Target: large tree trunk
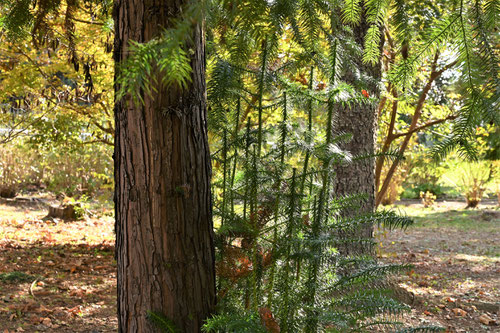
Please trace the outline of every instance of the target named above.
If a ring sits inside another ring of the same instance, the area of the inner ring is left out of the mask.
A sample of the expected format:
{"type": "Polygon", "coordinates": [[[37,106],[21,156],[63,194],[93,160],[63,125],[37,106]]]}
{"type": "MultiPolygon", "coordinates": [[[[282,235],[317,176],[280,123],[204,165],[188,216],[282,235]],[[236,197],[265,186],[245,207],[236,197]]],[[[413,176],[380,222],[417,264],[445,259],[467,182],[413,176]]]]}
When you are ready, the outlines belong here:
{"type": "MultiPolygon", "coordinates": [[[[377,104],[351,104],[349,105],[337,105],[335,117],[335,130],[336,134],[345,133],[351,133],[353,138],[349,142],[340,144],[341,148],[349,152],[354,156],[373,156],[375,151],[377,120],[377,104]]],[[[334,194],[337,196],[362,195],[366,196],[357,208],[345,208],[340,215],[344,217],[352,217],[363,214],[374,212],[375,208],[375,161],[373,157],[368,157],[345,164],[341,164],[335,167],[336,176],[334,183],[334,194]]],[[[381,77],[381,64],[372,65],[363,63],[360,56],[350,58],[351,64],[343,70],[342,80],[354,86],[357,92],[361,93],[363,89],[371,97],[379,97],[380,93],[379,84],[381,77]]],[[[348,244],[338,249],[345,255],[370,253],[372,248],[353,243],[348,244]]],[[[369,26],[364,19],[353,30],[355,42],[362,48],[367,30],[369,26]]],[[[345,238],[362,238],[369,239],[373,237],[373,229],[372,225],[365,225],[356,234],[340,235],[345,238]]]]}
{"type": "MultiPolygon", "coordinates": [[[[118,269],[118,310],[119,332],[154,332],[158,331],[147,318],[148,312],[157,312],[172,320],[181,332],[199,332],[203,322],[215,307],[215,271],[210,183],[211,171],[206,122],[204,35],[202,22],[193,25],[192,60],[192,81],[185,91],[175,87],[161,88],[152,98],[144,95],[144,105],[136,106],[127,97],[115,104],[115,119],[116,123],[115,146],[116,253],[118,269]]],[[[129,40],[144,42],[156,36],[172,23],[172,18],[180,12],[183,1],[137,0],[118,0],[115,4],[115,31],[116,35],[114,56],[117,66],[127,57],[129,40]]]]}

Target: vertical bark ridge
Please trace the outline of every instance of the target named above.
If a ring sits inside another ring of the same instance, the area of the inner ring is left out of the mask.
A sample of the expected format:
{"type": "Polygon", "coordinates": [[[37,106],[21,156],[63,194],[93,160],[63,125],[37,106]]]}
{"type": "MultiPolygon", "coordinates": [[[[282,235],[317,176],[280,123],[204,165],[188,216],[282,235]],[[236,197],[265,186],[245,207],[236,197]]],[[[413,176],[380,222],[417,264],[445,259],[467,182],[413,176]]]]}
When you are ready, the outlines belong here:
{"type": "MultiPolygon", "coordinates": [[[[352,140],[346,143],[341,143],[340,148],[349,152],[354,156],[373,156],[375,152],[377,121],[377,104],[352,104],[343,106],[336,105],[334,132],[339,133],[352,133],[352,140]]],[[[347,164],[342,164],[335,167],[334,194],[341,197],[360,194],[365,195],[365,199],[361,201],[359,209],[347,208],[340,213],[342,217],[353,217],[374,212],[375,206],[375,157],[367,157],[347,164]]],[[[381,62],[374,65],[362,63],[360,55],[352,59],[348,59],[349,65],[344,67],[342,80],[352,85],[359,94],[364,88],[371,97],[379,97],[380,93],[379,85],[381,77],[381,62]]],[[[362,48],[369,25],[363,17],[359,25],[353,28],[353,36],[356,43],[362,48]]],[[[364,253],[368,253],[372,250],[360,245],[348,243],[339,249],[343,254],[348,255],[364,253]]],[[[370,224],[353,234],[339,236],[346,238],[364,238],[371,239],[373,235],[373,228],[370,224]]]]}
{"type": "MultiPolygon", "coordinates": [[[[146,317],[149,310],[161,313],[173,321],[182,332],[199,332],[202,323],[215,307],[215,276],[210,183],[211,172],[206,123],[204,38],[202,24],[194,26],[193,34],[192,81],[185,91],[175,87],[162,88],[152,98],[144,96],[144,105],[136,106],[127,98],[117,102],[115,108],[116,131],[115,136],[116,228],[117,240],[119,332],[156,332],[146,317]]],[[[163,28],[171,26],[172,18],[180,12],[183,2],[178,1],[167,3],[157,0],[118,0],[115,5],[115,60],[118,65],[126,59],[128,40],[144,42],[159,35],[163,28]]]]}

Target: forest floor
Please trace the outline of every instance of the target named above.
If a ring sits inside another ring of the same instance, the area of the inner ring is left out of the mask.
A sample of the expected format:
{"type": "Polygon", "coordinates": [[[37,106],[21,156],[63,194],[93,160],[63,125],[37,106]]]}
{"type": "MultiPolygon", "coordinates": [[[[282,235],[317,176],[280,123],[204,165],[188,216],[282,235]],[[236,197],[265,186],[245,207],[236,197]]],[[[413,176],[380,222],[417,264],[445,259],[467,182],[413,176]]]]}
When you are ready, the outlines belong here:
{"type": "MultiPolygon", "coordinates": [[[[56,203],[55,197],[45,196],[36,200],[0,200],[0,333],[25,332],[85,332],[89,333],[116,332],[116,292],[114,250],[114,226],[111,207],[93,207],[91,216],[79,221],[68,222],[44,218],[47,214],[47,204],[56,203]]],[[[405,231],[377,231],[380,259],[385,262],[411,263],[415,267],[407,274],[396,278],[413,310],[400,319],[407,324],[414,326],[425,325],[437,325],[447,328],[449,332],[500,332],[500,247],[500,212],[493,203],[483,204],[477,210],[464,210],[465,203],[453,202],[440,202],[433,208],[423,208],[419,202],[403,202],[395,208],[416,219],[416,224],[405,231]]]]}
{"type": "Polygon", "coordinates": [[[380,259],[387,263],[398,263],[413,264],[413,269],[405,275],[395,278],[406,295],[402,298],[413,308],[410,314],[404,316],[402,321],[413,326],[442,326],[449,332],[500,332],[500,256],[500,211],[494,201],[484,202],[476,209],[464,209],[466,202],[437,202],[433,208],[424,208],[419,201],[408,201],[399,204],[394,208],[415,219],[415,224],[404,231],[399,230],[390,232],[378,230],[379,252],[380,259]]]}
{"type": "Polygon", "coordinates": [[[26,201],[0,200],[0,333],[15,332],[84,332],[88,333],[117,332],[116,305],[116,265],[114,259],[114,223],[111,207],[103,207],[92,209],[93,215],[82,220],[66,222],[56,219],[44,219],[48,212],[46,204],[56,204],[55,198],[46,196],[26,201]]]}

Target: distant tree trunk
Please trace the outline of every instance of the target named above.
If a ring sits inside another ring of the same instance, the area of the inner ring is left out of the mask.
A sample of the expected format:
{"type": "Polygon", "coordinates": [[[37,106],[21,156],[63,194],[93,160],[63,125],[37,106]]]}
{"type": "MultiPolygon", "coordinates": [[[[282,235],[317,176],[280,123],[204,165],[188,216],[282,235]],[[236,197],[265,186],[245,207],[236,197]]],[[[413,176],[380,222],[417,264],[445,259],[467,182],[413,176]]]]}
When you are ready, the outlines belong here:
{"type": "MultiPolygon", "coordinates": [[[[377,120],[377,104],[353,104],[344,106],[338,105],[335,116],[335,133],[352,133],[352,141],[340,145],[342,149],[346,150],[354,156],[373,155],[375,151],[377,120]]],[[[339,196],[362,194],[367,196],[361,203],[359,209],[346,208],[341,213],[342,217],[353,217],[357,215],[374,212],[375,208],[375,160],[372,156],[347,164],[342,164],[335,167],[334,195],[339,196]]],[[[355,87],[356,91],[370,97],[379,97],[380,93],[379,84],[381,77],[381,64],[371,65],[363,63],[361,57],[354,57],[353,62],[343,74],[342,79],[355,87]]],[[[369,26],[363,18],[360,24],[353,28],[355,42],[362,48],[367,30],[369,26]]],[[[372,249],[356,244],[348,244],[341,247],[340,251],[344,254],[369,253],[372,249]]],[[[341,235],[346,238],[373,238],[373,229],[372,225],[366,225],[355,234],[341,235]]]]}
{"type": "MultiPolygon", "coordinates": [[[[210,185],[211,171],[206,122],[204,25],[200,22],[193,25],[192,51],[192,81],[184,91],[174,86],[159,89],[153,98],[144,95],[144,106],[135,106],[127,96],[115,104],[115,150],[116,252],[118,271],[118,312],[119,332],[160,332],[146,319],[149,311],[160,313],[174,322],[180,332],[199,332],[203,322],[215,307],[215,266],[210,185]]],[[[118,0],[115,4],[115,45],[114,56],[117,66],[127,58],[129,40],[144,42],[159,35],[163,29],[171,25],[172,19],[179,14],[184,1],[132,0],[118,0]]]]}

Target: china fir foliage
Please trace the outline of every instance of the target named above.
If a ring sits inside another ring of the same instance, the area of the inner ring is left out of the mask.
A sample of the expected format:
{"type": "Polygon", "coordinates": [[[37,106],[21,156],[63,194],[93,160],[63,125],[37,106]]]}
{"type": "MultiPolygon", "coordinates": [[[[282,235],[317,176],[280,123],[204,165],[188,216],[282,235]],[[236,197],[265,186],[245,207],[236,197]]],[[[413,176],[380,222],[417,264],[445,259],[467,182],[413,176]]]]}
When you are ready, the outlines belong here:
{"type": "MultiPolygon", "coordinates": [[[[372,249],[373,239],[348,239],[337,236],[368,224],[379,224],[390,228],[408,226],[411,221],[390,211],[344,219],[339,213],[343,209],[355,210],[362,196],[338,198],[332,190],[333,164],[356,158],[338,148],[338,142],[350,139],[348,133],[333,133],[335,109],[343,104],[376,103],[362,87],[353,87],[341,81],[342,72],[353,63],[350,59],[362,57],[366,63],[377,63],[380,56],[379,42],[387,25],[393,27],[400,53],[387,77],[403,96],[415,82],[417,64],[448,48],[457,60],[464,99],[452,134],[435,151],[439,155],[459,146],[462,152],[470,156],[474,153],[468,142],[476,125],[483,121],[498,123],[498,55],[495,31],[500,10],[498,1],[440,1],[437,6],[430,1],[418,9],[401,0],[297,0],[204,1],[201,6],[187,6],[182,19],[176,21],[159,37],[147,43],[130,45],[130,60],[118,74],[119,98],[130,93],[138,104],[144,91],[147,95],[162,85],[184,85],[189,78],[190,31],[193,22],[206,15],[207,25],[209,123],[214,165],[214,208],[215,209],[219,311],[203,326],[206,332],[315,332],[320,331],[341,332],[369,330],[372,326],[386,326],[385,330],[412,332],[438,330],[434,328],[403,329],[397,316],[409,308],[394,301],[386,284],[381,282],[385,276],[404,270],[404,266],[380,265],[370,256],[342,256],[336,249],[346,243],[356,243],[358,248],[372,249]],[[352,39],[352,27],[364,21],[369,25],[362,51],[352,39]]],[[[75,12],[82,4],[109,10],[109,1],[0,1],[5,13],[0,22],[11,38],[32,34],[35,46],[56,46],[60,39],[55,36],[48,19],[63,9],[65,54],[76,71],[84,61],[75,48],[75,12]]],[[[151,320],[167,331],[176,331],[169,320],[156,313],[149,313],[151,320]]]]}
{"type": "MultiPolygon", "coordinates": [[[[333,165],[356,157],[339,149],[338,142],[351,139],[348,134],[333,133],[335,108],[348,103],[375,103],[373,99],[338,79],[352,58],[362,56],[362,50],[355,48],[350,27],[340,20],[343,3],[291,2],[231,2],[231,6],[243,6],[233,12],[224,9],[225,4],[213,9],[209,19],[220,23],[210,33],[211,53],[208,68],[209,72],[208,93],[214,174],[214,210],[216,230],[218,293],[218,314],[209,319],[204,327],[205,332],[336,332],[365,331],[375,326],[385,326],[388,331],[397,331],[403,327],[398,318],[409,307],[396,302],[384,278],[408,268],[400,265],[380,265],[373,257],[360,255],[342,256],[336,248],[347,243],[357,243],[356,248],[370,250],[373,246],[373,239],[348,239],[340,237],[368,224],[377,224],[391,228],[408,226],[412,221],[388,211],[352,218],[343,218],[339,212],[344,209],[356,209],[363,196],[337,198],[333,190],[333,165]]],[[[373,9],[371,24],[378,27],[381,23],[376,13],[385,9],[373,9]]],[[[374,56],[365,54],[367,61],[374,56]]],[[[438,330],[430,327],[421,331],[438,330]]]]}
{"type": "MultiPolygon", "coordinates": [[[[295,73],[301,79],[300,73],[273,70],[266,66],[255,66],[258,72],[242,74],[235,79],[228,78],[229,73],[239,73],[229,63],[218,60],[214,69],[209,92],[214,94],[227,89],[218,89],[218,84],[225,85],[229,82],[235,82],[237,87],[220,101],[210,94],[211,108],[220,107],[225,120],[212,125],[216,150],[214,154],[215,175],[214,182],[218,259],[217,264],[219,313],[209,320],[203,329],[208,332],[278,332],[319,331],[342,332],[366,330],[373,326],[385,326],[395,332],[398,326],[397,316],[410,308],[395,302],[386,284],[380,283],[385,277],[408,268],[400,265],[380,265],[370,256],[342,257],[335,248],[347,242],[357,243],[369,248],[373,246],[373,239],[347,239],[338,237],[339,231],[351,231],[368,223],[384,224],[389,227],[406,227],[411,222],[391,212],[382,212],[372,215],[343,219],[336,213],[347,207],[354,209],[359,198],[336,198],[332,190],[332,164],[347,158],[347,154],[339,150],[336,144],[347,137],[332,134],[332,114],[335,106],[357,97],[343,98],[334,80],[322,90],[315,90],[319,81],[295,84],[290,82],[295,73]],[[319,120],[300,124],[304,113],[319,120]],[[264,75],[276,78],[263,88],[264,75]],[[304,164],[309,155],[309,168],[304,164]],[[276,114],[280,115],[279,119],[271,120],[276,114]],[[259,119],[267,119],[266,123],[259,123],[259,119]]],[[[269,60],[262,50],[256,58],[262,63],[269,60]]],[[[329,66],[330,70],[335,69],[336,57],[332,57],[329,66]]],[[[314,76],[313,66],[309,68],[309,80],[314,76]]],[[[333,70],[329,77],[335,77],[333,70]]]]}
{"type": "MultiPolygon", "coordinates": [[[[188,6],[184,13],[185,20],[174,21],[171,29],[167,29],[162,37],[145,44],[131,45],[131,50],[136,53],[120,76],[118,82],[123,82],[121,94],[132,93],[133,98],[140,99],[140,91],[149,91],[155,85],[147,85],[148,81],[184,85],[189,78],[189,44],[188,31],[192,21],[205,15],[207,20],[209,51],[213,57],[221,57],[244,72],[256,49],[267,50],[261,55],[266,59],[273,59],[277,54],[282,36],[288,35],[291,41],[308,51],[293,55],[294,59],[287,64],[288,71],[303,64],[302,60],[306,59],[320,68],[326,64],[320,55],[323,47],[320,36],[326,39],[331,32],[325,32],[324,21],[331,21],[338,44],[339,61],[350,59],[342,56],[343,52],[357,53],[367,63],[377,63],[380,58],[380,41],[386,30],[394,34],[398,53],[385,77],[399,93],[399,98],[403,101],[411,97],[412,87],[417,86],[421,62],[431,62],[433,57],[442,53],[450,58],[459,74],[461,104],[454,118],[452,133],[434,147],[434,157],[442,158],[455,149],[468,158],[474,159],[477,153],[470,143],[474,136],[474,129],[487,123],[499,124],[499,66],[497,22],[499,21],[500,5],[497,0],[481,1],[456,0],[412,2],[396,0],[338,0],[326,2],[319,0],[280,0],[271,2],[251,0],[221,1],[211,0],[195,6],[188,6]],[[363,50],[356,50],[356,46],[344,34],[353,26],[363,21],[368,24],[363,50]],[[222,45],[226,48],[224,54],[220,54],[214,49],[222,45]],[[176,72],[167,70],[176,67],[176,72]]],[[[262,71],[261,80],[255,83],[265,87],[268,75],[262,71]]]]}
{"type": "MultiPolygon", "coordinates": [[[[399,272],[407,267],[379,265],[371,256],[341,256],[337,248],[348,243],[356,243],[360,249],[372,249],[373,239],[348,239],[339,236],[367,224],[377,223],[390,227],[410,225],[409,220],[388,212],[346,219],[338,213],[343,209],[356,210],[362,196],[337,198],[332,190],[332,164],[358,157],[339,150],[338,143],[349,139],[349,134],[333,132],[335,109],[344,104],[374,103],[366,89],[351,86],[339,80],[343,71],[351,65],[353,57],[363,57],[365,62],[377,62],[382,28],[392,7],[390,1],[371,1],[351,3],[358,12],[350,13],[345,2],[299,1],[224,1],[204,4],[208,24],[207,41],[209,53],[208,74],[209,123],[214,167],[214,207],[216,231],[218,290],[218,314],[208,320],[203,329],[208,332],[321,331],[343,332],[368,330],[373,326],[385,325],[388,330],[396,331],[402,326],[397,321],[398,316],[409,308],[394,301],[386,284],[380,283],[385,276],[399,272]],[[363,51],[352,41],[352,25],[359,23],[363,18],[370,26],[363,51]]],[[[120,73],[125,94],[130,93],[140,102],[138,91],[149,91],[154,87],[125,84],[136,79],[147,85],[150,80],[159,83],[184,85],[184,79],[154,78],[162,62],[175,64],[183,61],[181,52],[171,52],[159,60],[153,60],[164,44],[189,49],[189,40],[183,31],[190,22],[179,21],[158,40],[147,44],[134,45],[138,59],[130,58],[137,67],[120,73]]],[[[438,330],[430,327],[413,330],[427,331],[438,330]]]]}

